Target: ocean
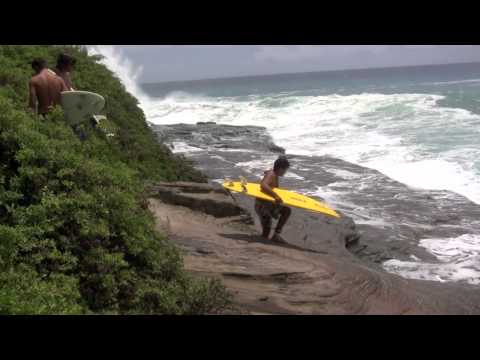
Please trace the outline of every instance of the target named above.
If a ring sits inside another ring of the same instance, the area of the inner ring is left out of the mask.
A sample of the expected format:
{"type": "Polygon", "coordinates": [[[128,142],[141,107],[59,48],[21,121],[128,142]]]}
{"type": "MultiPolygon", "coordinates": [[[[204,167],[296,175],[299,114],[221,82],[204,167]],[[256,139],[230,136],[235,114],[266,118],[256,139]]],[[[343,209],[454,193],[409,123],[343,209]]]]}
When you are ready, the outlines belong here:
{"type": "MultiPolygon", "coordinates": [[[[179,82],[138,84],[137,75],[128,61],[116,54],[112,48],[103,47],[97,50],[107,57],[103,60],[123,81],[126,86],[139,100],[149,122],[159,125],[206,122],[213,122],[224,125],[265,127],[276,145],[283,147],[288,154],[314,158],[326,156],[377,171],[386,177],[415,190],[442,194],[444,209],[448,211],[450,196],[460,196],[473,206],[480,205],[480,63],[307,73],[179,82]]],[[[419,244],[437,258],[435,262],[425,262],[414,258],[410,261],[392,259],[383,263],[386,269],[406,277],[443,281],[463,281],[480,285],[480,226],[473,219],[458,236],[419,239],[419,244]]],[[[304,193],[321,198],[350,216],[358,223],[366,222],[384,227],[396,221],[401,225],[402,220],[389,213],[387,206],[370,211],[367,206],[355,204],[355,197],[361,188],[376,181],[374,177],[332,168],[331,172],[344,180],[324,187],[311,185],[303,189],[304,193]]],[[[271,157],[253,159],[235,164],[254,173],[270,166],[271,157]]],[[[297,185],[301,187],[302,179],[308,179],[310,167],[303,162],[303,168],[292,168],[292,177],[297,176],[297,185]]],[[[173,150],[187,155],[200,150],[196,145],[176,142],[173,150]]]]}
{"type": "Polygon", "coordinates": [[[277,144],[285,148],[288,153],[306,155],[328,155],[380,171],[390,177],[408,185],[428,189],[444,189],[457,192],[480,205],[480,64],[455,65],[300,74],[143,85],[143,90],[157,102],[148,107],[149,121],[158,124],[193,123],[213,121],[221,124],[266,126],[277,144]]]}

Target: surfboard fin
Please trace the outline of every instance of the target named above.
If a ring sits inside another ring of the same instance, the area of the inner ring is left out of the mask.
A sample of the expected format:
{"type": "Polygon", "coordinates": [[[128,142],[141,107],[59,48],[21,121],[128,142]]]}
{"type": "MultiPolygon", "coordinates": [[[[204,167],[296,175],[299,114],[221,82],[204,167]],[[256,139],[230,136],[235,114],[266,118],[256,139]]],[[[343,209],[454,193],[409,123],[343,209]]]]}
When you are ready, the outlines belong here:
{"type": "Polygon", "coordinates": [[[242,188],[244,192],[247,192],[247,188],[246,187],[248,183],[247,179],[245,177],[241,176],[240,175],[240,180],[242,188]]]}
{"type": "Polygon", "coordinates": [[[102,120],[107,120],[107,117],[103,115],[92,115],[92,121],[96,122],[95,123],[95,125],[99,124],[102,120]]]}

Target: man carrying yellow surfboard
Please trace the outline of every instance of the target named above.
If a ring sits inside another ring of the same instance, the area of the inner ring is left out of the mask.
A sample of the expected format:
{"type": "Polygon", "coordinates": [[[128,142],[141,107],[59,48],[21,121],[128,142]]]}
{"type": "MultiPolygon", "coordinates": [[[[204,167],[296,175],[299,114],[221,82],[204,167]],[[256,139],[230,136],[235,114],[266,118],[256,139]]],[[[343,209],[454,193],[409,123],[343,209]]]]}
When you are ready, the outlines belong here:
{"type": "Polygon", "coordinates": [[[272,218],[276,219],[279,218],[278,222],[271,240],[273,241],[285,243],[281,236],[282,229],[288,220],[291,214],[291,208],[284,206],[281,198],[272,190],[279,187],[279,177],[284,176],[290,166],[290,165],[286,157],[282,156],[277,159],[274,163],[273,170],[266,171],[260,185],[261,191],[275,199],[275,203],[256,198],[255,206],[255,210],[260,219],[262,230],[262,237],[268,240],[271,230],[272,218]]]}

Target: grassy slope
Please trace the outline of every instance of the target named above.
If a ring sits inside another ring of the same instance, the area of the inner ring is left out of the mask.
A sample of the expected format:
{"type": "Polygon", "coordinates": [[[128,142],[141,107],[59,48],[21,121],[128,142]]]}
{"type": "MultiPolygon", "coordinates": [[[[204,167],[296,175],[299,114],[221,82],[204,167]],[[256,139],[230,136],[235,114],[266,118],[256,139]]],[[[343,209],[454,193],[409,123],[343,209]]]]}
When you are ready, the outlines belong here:
{"type": "Polygon", "coordinates": [[[229,303],[223,288],[217,281],[194,280],[184,273],[178,251],[161,235],[154,231],[152,215],[147,211],[143,188],[146,180],[204,180],[184,159],[176,157],[156,141],[135,98],[128,94],[115,76],[80,47],[32,46],[4,46],[0,47],[0,313],[173,313],[177,314],[215,312],[229,303]],[[81,142],[65,123],[60,109],[55,110],[47,121],[36,120],[27,110],[27,85],[31,72],[29,63],[33,57],[45,57],[52,65],[58,53],[65,49],[77,58],[77,69],[73,80],[77,88],[100,93],[106,97],[109,126],[117,135],[107,139],[101,131],[87,127],[88,141],[81,142]]]}

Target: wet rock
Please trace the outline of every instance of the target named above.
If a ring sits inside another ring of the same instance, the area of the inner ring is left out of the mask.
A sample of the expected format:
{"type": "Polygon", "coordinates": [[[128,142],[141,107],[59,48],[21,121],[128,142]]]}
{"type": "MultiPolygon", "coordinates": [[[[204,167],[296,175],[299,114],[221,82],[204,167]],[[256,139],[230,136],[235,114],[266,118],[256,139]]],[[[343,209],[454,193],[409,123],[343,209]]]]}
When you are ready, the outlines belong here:
{"type": "MultiPolygon", "coordinates": [[[[361,235],[356,228],[354,221],[346,215],[339,219],[316,213],[312,213],[301,209],[292,208],[292,214],[288,222],[283,231],[284,237],[288,239],[289,243],[303,249],[318,252],[324,252],[347,256],[347,246],[359,241],[361,235]]],[[[236,203],[251,213],[257,227],[260,227],[259,220],[255,213],[254,206],[254,199],[237,193],[232,193],[236,203]]]]}
{"type": "Polygon", "coordinates": [[[252,223],[250,216],[244,209],[237,205],[233,198],[222,188],[213,186],[208,184],[184,182],[176,182],[170,183],[164,182],[151,185],[148,190],[150,196],[155,197],[169,204],[182,206],[220,218],[231,217],[235,217],[240,221],[247,223],[252,223]]]}
{"type": "Polygon", "coordinates": [[[268,150],[275,153],[285,154],[285,149],[281,147],[274,144],[269,144],[268,146],[268,150]]]}
{"type": "Polygon", "coordinates": [[[180,140],[190,145],[206,150],[210,148],[223,149],[255,149],[259,151],[278,153],[285,153],[284,149],[275,144],[264,128],[255,126],[248,126],[242,127],[223,125],[218,125],[213,122],[202,122],[195,125],[182,124],[174,125],[154,125],[153,129],[162,143],[170,139],[180,140]]]}

